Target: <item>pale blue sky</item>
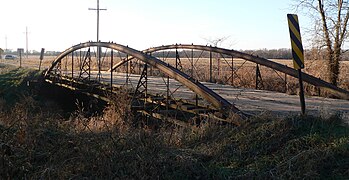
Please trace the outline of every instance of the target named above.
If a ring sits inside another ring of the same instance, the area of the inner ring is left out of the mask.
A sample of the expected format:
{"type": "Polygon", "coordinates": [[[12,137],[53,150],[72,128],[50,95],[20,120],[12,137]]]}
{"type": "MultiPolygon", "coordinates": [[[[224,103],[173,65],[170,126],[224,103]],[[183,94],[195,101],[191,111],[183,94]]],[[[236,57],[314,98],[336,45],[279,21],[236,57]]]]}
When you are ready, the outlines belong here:
{"type": "MultiPolygon", "coordinates": [[[[141,50],[154,46],[179,43],[207,44],[207,39],[213,39],[223,37],[230,37],[220,46],[236,49],[258,49],[289,48],[290,46],[286,14],[295,12],[291,8],[292,0],[183,0],[100,0],[100,7],[109,9],[101,12],[100,37],[101,41],[112,41],[141,50]]],[[[42,46],[48,50],[54,50],[61,51],[75,44],[91,40],[96,40],[96,12],[87,10],[96,6],[96,0],[0,0],[1,6],[0,15],[1,19],[0,38],[0,47],[5,48],[5,37],[7,37],[7,45],[9,49],[25,48],[25,26],[29,27],[29,50],[40,50],[42,46]]],[[[299,14],[301,27],[305,26],[305,15],[299,14]]]]}

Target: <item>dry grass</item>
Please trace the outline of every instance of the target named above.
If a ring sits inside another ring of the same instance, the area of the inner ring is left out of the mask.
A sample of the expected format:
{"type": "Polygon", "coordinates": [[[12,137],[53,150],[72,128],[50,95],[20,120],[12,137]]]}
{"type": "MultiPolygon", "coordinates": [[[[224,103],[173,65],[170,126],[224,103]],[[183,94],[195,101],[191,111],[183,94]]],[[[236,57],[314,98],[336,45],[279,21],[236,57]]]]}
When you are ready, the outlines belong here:
{"type": "Polygon", "coordinates": [[[238,128],[220,126],[213,124],[203,124],[195,130],[175,127],[166,125],[156,130],[145,127],[139,128],[132,126],[129,122],[134,120],[119,113],[120,107],[112,105],[106,109],[104,115],[96,117],[84,117],[83,112],[78,112],[69,119],[63,119],[52,111],[55,107],[44,108],[30,97],[18,102],[11,112],[1,111],[0,121],[5,123],[0,126],[0,176],[6,179],[19,179],[23,178],[34,179],[82,179],[86,178],[109,179],[191,179],[272,178],[290,179],[297,178],[343,178],[348,177],[349,151],[349,129],[341,125],[339,117],[333,117],[329,119],[293,117],[281,120],[268,116],[263,116],[246,121],[238,128]]]}
{"type": "MultiPolygon", "coordinates": [[[[23,57],[22,58],[22,64],[24,67],[28,67],[32,68],[37,69],[39,68],[40,60],[39,56],[31,55],[27,57],[29,58],[23,57]]],[[[50,66],[52,62],[56,57],[57,56],[45,56],[42,62],[42,69],[44,69],[50,66]]],[[[0,63],[2,63],[11,64],[16,66],[19,67],[20,63],[20,62],[19,58],[18,58],[14,60],[10,60],[0,59],[0,63]]]]}
{"type": "MultiPolygon", "coordinates": [[[[266,114],[242,122],[240,127],[231,127],[223,126],[213,123],[205,123],[192,129],[188,128],[181,128],[162,123],[158,128],[154,129],[146,124],[142,126],[134,126],[139,120],[131,113],[128,99],[120,91],[120,96],[115,97],[115,103],[107,107],[102,114],[98,116],[88,117],[83,107],[79,107],[69,118],[63,118],[58,105],[47,99],[37,99],[35,94],[30,94],[18,100],[12,105],[0,100],[0,178],[5,179],[232,179],[236,178],[247,179],[302,179],[306,178],[329,179],[346,179],[349,175],[349,128],[343,125],[340,116],[334,116],[326,119],[311,117],[302,117],[296,116],[283,119],[278,119],[266,114]]],[[[18,91],[7,91],[7,94],[27,92],[20,84],[12,87],[18,91]]],[[[15,83],[24,81],[9,81],[15,83]]]]}

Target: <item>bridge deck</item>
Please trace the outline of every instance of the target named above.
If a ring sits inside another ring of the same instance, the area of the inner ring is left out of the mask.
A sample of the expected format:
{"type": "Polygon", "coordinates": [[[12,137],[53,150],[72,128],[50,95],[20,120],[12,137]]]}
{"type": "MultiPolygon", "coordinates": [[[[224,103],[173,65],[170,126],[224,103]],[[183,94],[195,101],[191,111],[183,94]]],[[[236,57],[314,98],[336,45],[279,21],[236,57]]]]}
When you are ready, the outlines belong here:
{"type": "MultiPolygon", "coordinates": [[[[266,112],[269,112],[278,116],[283,116],[295,114],[299,114],[300,112],[299,96],[261,90],[247,89],[235,88],[231,86],[205,82],[201,82],[214,91],[233,104],[242,111],[251,114],[258,114],[266,112]]],[[[329,116],[338,113],[342,115],[345,118],[349,119],[349,101],[345,100],[334,99],[318,97],[308,97],[306,99],[306,108],[307,114],[318,116],[329,116]]],[[[176,91],[173,95],[173,97],[191,101],[195,101],[195,94],[190,90],[171,78],[170,81],[170,87],[171,92],[176,91]]],[[[148,92],[152,94],[160,94],[166,96],[166,92],[167,86],[166,87],[167,78],[148,76],[148,92]]],[[[126,74],[122,73],[114,73],[113,78],[113,85],[120,86],[125,84],[126,78],[126,74]]],[[[140,76],[132,74],[129,78],[129,87],[136,87],[140,76]]],[[[110,73],[106,72],[102,72],[102,81],[108,83],[110,82],[110,73]]],[[[96,77],[97,72],[90,72],[95,75],[90,77],[96,77]]],[[[207,103],[200,99],[199,103],[203,104],[207,103]]]]}

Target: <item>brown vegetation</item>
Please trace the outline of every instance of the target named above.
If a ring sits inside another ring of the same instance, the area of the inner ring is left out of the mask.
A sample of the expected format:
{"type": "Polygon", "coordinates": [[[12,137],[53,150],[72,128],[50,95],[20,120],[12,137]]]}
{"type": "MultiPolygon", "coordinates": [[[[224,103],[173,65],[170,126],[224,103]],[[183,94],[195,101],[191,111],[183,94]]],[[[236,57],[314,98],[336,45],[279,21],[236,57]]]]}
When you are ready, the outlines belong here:
{"type": "MultiPolygon", "coordinates": [[[[340,115],[325,119],[312,117],[302,117],[296,116],[278,120],[270,115],[262,115],[241,122],[241,127],[222,126],[211,121],[191,128],[183,128],[161,122],[156,129],[135,117],[130,110],[129,102],[121,91],[119,96],[115,97],[115,103],[107,107],[101,115],[90,117],[83,107],[78,106],[77,110],[67,118],[63,116],[58,104],[48,99],[39,98],[25,89],[25,81],[21,80],[10,70],[4,70],[6,77],[9,89],[0,88],[1,92],[9,96],[14,93],[22,97],[12,104],[8,102],[6,98],[0,98],[0,177],[4,179],[82,179],[86,178],[99,179],[192,179],[273,178],[289,179],[310,178],[348,178],[349,150],[348,127],[342,124],[340,115]]],[[[19,70],[18,74],[26,74],[19,70]]],[[[32,73],[28,73],[24,78],[32,73]]]]}
{"type": "Polygon", "coordinates": [[[128,111],[126,106],[111,105],[107,108],[103,115],[89,118],[84,116],[84,112],[79,110],[68,119],[63,119],[56,113],[54,103],[42,105],[29,97],[17,103],[11,111],[1,111],[0,116],[0,133],[0,176],[6,179],[31,178],[57,179],[86,178],[117,179],[220,179],[243,178],[342,178],[349,176],[348,168],[349,150],[348,129],[340,124],[339,117],[333,117],[329,119],[292,117],[285,119],[275,119],[267,115],[254,118],[242,123],[242,127],[236,128],[207,123],[193,129],[180,128],[165,124],[155,130],[147,126],[135,127],[129,122],[138,120],[124,114],[128,111]]]}

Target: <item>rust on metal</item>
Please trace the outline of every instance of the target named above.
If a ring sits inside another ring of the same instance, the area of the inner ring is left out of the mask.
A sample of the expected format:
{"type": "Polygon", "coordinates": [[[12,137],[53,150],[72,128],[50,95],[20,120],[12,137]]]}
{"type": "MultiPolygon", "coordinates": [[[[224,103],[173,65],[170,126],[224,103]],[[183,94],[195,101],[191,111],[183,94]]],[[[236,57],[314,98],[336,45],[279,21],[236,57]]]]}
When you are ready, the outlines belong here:
{"type": "MultiPolygon", "coordinates": [[[[220,53],[222,54],[229,55],[235,58],[238,58],[253,62],[286,74],[296,78],[298,78],[298,71],[285,65],[274,62],[267,59],[241,52],[234,50],[226,49],[217,47],[205,46],[201,45],[183,44],[178,44],[174,45],[169,45],[150,48],[142,51],[142,52],[146,53],[150,53],[164,50],[177,49],[185,49],[204,50],[208,52],[220,53]]],[[[306,82],[315,86],[321,89],[326,90],[330,92],[334,95],[342,99],[349,100],[349,92],[343,89],[333,85],[319,78],[313,76],[306,73],[302,72],[302,79],[306,82]]],[[[114,65],[112,69],[109,69],[109,71],[114,70],[126,62],[133,59],[133,57],[128,57],[130,58],[125,59],[114,65]]]]}
{"type": "MultiPolygon", "coordinates": [[[[131,48],[119,44],[104,42],[85,42],[87,43],[82,43],[71,47],[67,49],[58,56],[53,62],[50,68],[45,72],[45,77],[48,77],[56,65],[59,64],[64,57],[73,52],[80,49],[94,46],[108,48],[116,50],[122,52],[140,60],[158,69],[166,75],[176,80],[184,85],[194,92],[202,97],[212,104],[216,109],[222,112],[233,112],[240,115],[240,116],[245,117],[245,115],[237,108],[228,101],[201,83],[195,80],[186,74],[172,66],[166,63],[155,57],[150,56],[146,54],[131,48]]],[[[125,63],[128,61],[122,61],[125,63]]]]}

